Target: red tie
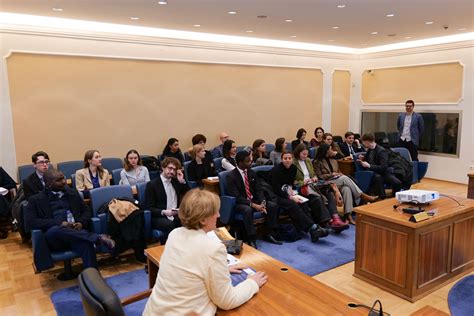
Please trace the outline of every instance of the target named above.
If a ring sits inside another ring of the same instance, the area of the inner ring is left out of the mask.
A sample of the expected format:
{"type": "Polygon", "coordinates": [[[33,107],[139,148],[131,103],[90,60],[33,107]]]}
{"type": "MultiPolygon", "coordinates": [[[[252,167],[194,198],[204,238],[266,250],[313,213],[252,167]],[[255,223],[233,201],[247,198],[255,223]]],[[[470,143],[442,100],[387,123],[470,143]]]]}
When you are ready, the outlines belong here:
{"type": "Polygon", "coordinates": [[[247,170],[244,170],[244,180],[245,188],[247,196],[247,198],[251,201],[253,197],[252,196],[250,189],[248,177],[247,170]]]}

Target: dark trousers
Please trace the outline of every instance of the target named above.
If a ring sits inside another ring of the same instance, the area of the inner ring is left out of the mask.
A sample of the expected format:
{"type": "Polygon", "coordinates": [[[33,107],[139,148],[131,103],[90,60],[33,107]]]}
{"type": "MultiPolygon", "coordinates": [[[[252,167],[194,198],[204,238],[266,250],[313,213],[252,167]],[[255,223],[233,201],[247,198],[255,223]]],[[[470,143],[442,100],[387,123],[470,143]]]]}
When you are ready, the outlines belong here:
{"type": "Polygon", "coordinates": [[[418,161],[418,150],[416,145],[411,141],[404,141],[401,139],[399,139],[398,146],[401,147],[406,148],[410,153],[410,154],[412,161],[418,161]]]}
{"type": "Polygon", "coordinates": [[[62,226],[54,226],[46,230],[45,237],[49,247],[54,251],[58,251],[71,250],[78,253],[82,259],[84,269],[90,267],[97,268],[96,252],[94,246],[97,241],[99,236],[96,234],[83,229],[79,230],[74,230],[74,229],[62,226]]]}
{"type": "MultiPolygon", "coordinates": [[[[307,197],[309,201],[305,203],[308,204],[311,216],[315,223],[322,224],[330,220],[332,216],[328,208],[324,203],[323,199],[320,197],[312,194],[307,197]]],[[[328,202],[328,206],[331,204],[331,208],[337,211],[335,199],[333,194],[327,194],[328,202]]]]}
{"type": "Polygon", "coordinates": [[[181,226],[180,220],[179,219],[177,215],[176,214],[173,221],[170,220],[166,217],[153,217],[152,220],[152,228],[158,230],[162,231],[165,235],[165,239],[167,239],[167,237],[172,230],[176,228],[181,226]]]}
{"type": "MultiPolygon", "coordinates": [[[[241,213],[243,216],[243,222],[246,234],[253,239],[256,235],[256,231],[253,219],[253,213],[257,211],[255,210],[248,205],[241,204],[237,204],[234,211],[241,213]]],[[[266,210],[267,212],[265,220],[266,233],[271,234],[276,227],[277,229],[278,221],[278,205],[271,201],[266,201],[266,210]]]]}
{"type": "Polygon", "coordinates": [[[311,226],[315,224],[312,218],[310,209],[307,203],[299,204],[287,198],[278,197],[278,204],[283,210],[287,211],[293,223],[298,231],[303,232],[307,232],[311,226]]]}
{"type": "Polygon", "coordinates": [[[392,187],[392,192],[393,196],[402,189],[407,190],[411,187],[411,180],[403,182],[394,175],[387,173],[383,175],[375,173],[371,185],[373,193],[383,199],[386,198],[386,192],[385,194],[384,183],[392,187]]]}

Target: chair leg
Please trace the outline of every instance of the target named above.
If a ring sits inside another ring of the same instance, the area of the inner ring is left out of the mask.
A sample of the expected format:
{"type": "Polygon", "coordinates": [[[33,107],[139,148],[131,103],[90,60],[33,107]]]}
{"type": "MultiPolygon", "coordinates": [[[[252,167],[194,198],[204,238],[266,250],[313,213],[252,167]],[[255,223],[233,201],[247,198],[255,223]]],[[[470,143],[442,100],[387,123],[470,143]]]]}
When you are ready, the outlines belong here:
{"type": "Polygon", "coordinates": [[[79,273],[73,271],[72,268],[72,264],[71,260],[65,260],[64,263],[64,272],[58,275],[57,278],[57,279],[61,281],[65,281],[74,279],[78,277],[79,273]]]}

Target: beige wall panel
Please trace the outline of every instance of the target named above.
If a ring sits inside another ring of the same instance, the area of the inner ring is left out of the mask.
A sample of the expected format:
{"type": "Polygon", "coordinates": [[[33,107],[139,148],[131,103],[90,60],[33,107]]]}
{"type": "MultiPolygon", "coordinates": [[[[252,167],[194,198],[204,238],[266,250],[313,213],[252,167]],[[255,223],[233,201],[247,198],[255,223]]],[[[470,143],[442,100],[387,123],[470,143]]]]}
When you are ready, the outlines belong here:
{"type": "Polygon", "coordinates": [[[335,70],[333,74],[332,83],[332,101],[331,124],[331,133],[334,135],[338,135],[343,136],[349,127],[350,100],[351,80],[351,75],[349,71],[339,70],[335,70]]]}
{"type": "Polygon", "coordinates": [[[240,145],[250,145],[255,138],[262,138],[271,144],[280,135],[291,141],[300,127],[310,130],[321,124],[322,102],[322,74],[320,70],[309,69],[175,62],[15,53],[7,59],[7,64],[12,110],[17,161],[19,165],[29,163],[32,152],[42,149],[47,151],[54,162],[81,159],[86,149],[98,148],[104,157],[123,157],[128,149],[135,148],[144,154],[156,154],[161,152],[167,139],[172,136],[180,139],[182,149],[191,146],[190,138],[196,133],[202,133],[208,137],[208,147],[215,146],[219,132],[225,130],[240,145]]]}
{"type": "Polygon", "coordinates": [[[402,104],[408,99],[412,99],[417,103],[437,104],[458,103],[462,98],[463,76],[463,66],[458,62],[446,63],[414,66],[364,70],[362,77],[362,101],[367,104],[383,104],[387,103],[394,104],[402,104]]]}

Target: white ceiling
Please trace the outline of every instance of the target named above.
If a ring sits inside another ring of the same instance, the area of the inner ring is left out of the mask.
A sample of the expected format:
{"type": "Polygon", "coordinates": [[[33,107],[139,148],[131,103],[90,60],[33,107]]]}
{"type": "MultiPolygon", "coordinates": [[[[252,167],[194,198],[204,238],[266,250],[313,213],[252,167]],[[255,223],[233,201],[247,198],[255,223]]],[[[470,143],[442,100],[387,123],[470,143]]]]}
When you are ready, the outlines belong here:
{"type": "Polygon", "coordinates": [[[85,20],[110,23],[125,24],[189,31],[270,39],[362,48],[464,33],[474,31],[474,0],[243,0],[168,0],[168,5],[159,5],[157,0],[0,0],[0,11],[5,12],[85,20]],[[237,15],[229,15],[228,11],[237,11],[237,15]],[[267,15],[265,19],[257,18],[258,15],[267,15]],[[340,4],[345,4],[345,8],[336,8],[340,4]],[[394,18],[385,16],[391,13],[395,14],[394,18]],[[424,23],[428,21],[433,21],[432,26],[424,23]],[[291,23],[285,22],[286,19],[293,19],[291,23]],[[63,11],[52,11],[60,7],[63,11]],[[131,21],[130,17],[140,17],[131,21]],[[336,25],[340,29],[332,29],[336,25]],[[371,32],[379,32],[375,36],[371,32]],[[195,28],[195,24],[202,25],[195,28]]]}

